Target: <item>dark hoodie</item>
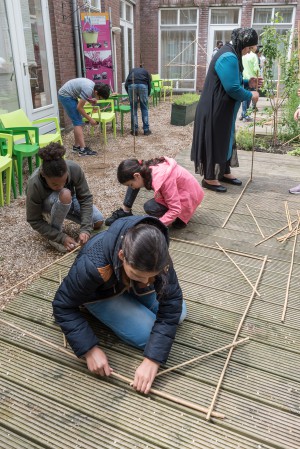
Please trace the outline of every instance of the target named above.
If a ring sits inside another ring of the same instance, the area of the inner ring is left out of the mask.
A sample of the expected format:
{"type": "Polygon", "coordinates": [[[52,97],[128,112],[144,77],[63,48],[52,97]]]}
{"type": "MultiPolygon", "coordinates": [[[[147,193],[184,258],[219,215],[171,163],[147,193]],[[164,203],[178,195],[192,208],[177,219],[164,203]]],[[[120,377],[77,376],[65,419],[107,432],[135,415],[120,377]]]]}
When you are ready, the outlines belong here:
{"type": "MultiPolygon", "coordinates": [[[[122,280],[122,263],[118,256],[123,236],[129,228],[141,223],[153,224],[161,230],[168,243],[168,230],[159,220],[153,217],[133,216],[117,220],[108,230],[97,235],[88,241],[77,257],[69,272],[56,293],[53,303],[53,308],[55,319],[60,326],[75,354],[80,357],[100,342],[79,309],[83,304],[96,301],[118,295],[127,289],[122,280]]],[[[161,289],[161,275],[156,276],[153,286],[158,295],[159,309],[148,341],[144,352],[144,356],[159,363],[166,363],[176,332],[182,309],[182,292],[174,269],[171,263],[167,276],[167,282],[164,286],[163,295],[161,289]]]]}

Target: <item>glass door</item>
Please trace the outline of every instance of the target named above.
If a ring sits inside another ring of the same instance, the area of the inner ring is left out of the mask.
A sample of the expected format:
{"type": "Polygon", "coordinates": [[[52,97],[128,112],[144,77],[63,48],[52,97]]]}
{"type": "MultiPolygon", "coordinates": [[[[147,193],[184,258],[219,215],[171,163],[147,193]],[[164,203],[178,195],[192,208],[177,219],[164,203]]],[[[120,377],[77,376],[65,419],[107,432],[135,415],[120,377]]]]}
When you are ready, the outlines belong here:
{"type": "Polygon", "coordinates": [[[207,52],[207,69],[212,57],[213,50],[216,46],[216,42],[220,40],[224,43],[230,42],[232,30],[239,27],[241,11],[240,8],[229,8],[210,8],[209,25],[208,41],[207,52]]]}
{"type": "MultiPolygon", "coordinates": [[[[47,0],[19,0],[19,2],[13,2],[6,0],[7,13],[10,32],[10,38],[15,66],[15,74],[20,106],[24,109],[31,120],[46,117],[58,115],[57,97],[52,47],[48,4],[47,0]]],[[[44,133],[51,129],[44,129],[44,133]]]]}
{"type": "Polygon", "coordinates": [[[17,88],[11,42],[7,17],[6,5],[4,0],[0,0],[0,41],[2,44],[0,47],[0,114],[3,113],[10,112],[19,108],[19,102],[17,88]]]}

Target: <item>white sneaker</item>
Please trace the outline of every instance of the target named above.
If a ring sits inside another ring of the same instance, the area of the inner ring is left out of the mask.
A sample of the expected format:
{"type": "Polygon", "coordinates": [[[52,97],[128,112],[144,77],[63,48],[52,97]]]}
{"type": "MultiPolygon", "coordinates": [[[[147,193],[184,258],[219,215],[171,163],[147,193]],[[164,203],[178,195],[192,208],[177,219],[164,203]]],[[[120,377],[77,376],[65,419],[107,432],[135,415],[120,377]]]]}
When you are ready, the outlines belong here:
{"type": "Polygon", "coordinates": [[[66,253],[67,251],[67,250],[63,244],[58,243],[54,241],[48,240],[49,244],[57,250],[62,253],[66,253]]]}
{"type": "Polygon", "coordinates": [[[289,188],[289,193],[294,194],[300,194],[300,184],[295,187],[290,189],[289,188]]]}

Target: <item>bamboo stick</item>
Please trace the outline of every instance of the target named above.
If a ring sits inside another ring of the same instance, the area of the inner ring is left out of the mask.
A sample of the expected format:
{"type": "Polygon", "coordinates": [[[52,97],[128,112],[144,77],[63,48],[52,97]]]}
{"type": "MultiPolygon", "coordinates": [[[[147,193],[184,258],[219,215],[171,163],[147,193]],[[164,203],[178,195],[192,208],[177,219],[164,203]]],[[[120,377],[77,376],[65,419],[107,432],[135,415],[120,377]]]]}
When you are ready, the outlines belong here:
{"type": "Polygon", "coordinates": [[[288,206],[288,202],[286,201],[284,202],[285,208],[285,209],[289,230],[290,232],[292,229],[291,218],[289,208],[288,206]]]}
{"type": "MultiPolygon", "coordinates": [[[[212,249],[220,251],[221,250],[217,247],[210,245],[202,244],[194,241],[190,241],[182,239],[174,238],[175,237],[170,237],[171,242],[172,241],[183,242],[181,243],[191,244],[194,246],[198,246],[212,249]]],[[[246,257],[258,260],[263,260],[263,257],[258,256],[247,253],[239,252],[234,250],[226,249],[227,252],[230,253],[243,256],[246,257]]]]}
{"type": "Polygon", "coordinates": [[[216,243],[218,246],[223,252],[230,260],[235,266],[239,271],[248,283],[258,296],[260,297],[260,295],[259,293],[248,278],[238,265],[235,262],[226,252],[217,242],[216,243]]]}
{"type": "MultiPolygon", "coordinates": [[[[43,338],[33,333],[23,329],[18,326],[4,320],[0,318],[0,323],[4,324],[13,328],[35,339],[40,341],[49,346],[65,354],[81,363],[86,364],[85,360],[79,358],[73,353],[59,346],[54,344],[43,338]]],[[[153,394],[184,406],[198,411],[202,413],[207,413],[208,409],[193,403],[177,397],[165,392],[151,388],[149,392],[153,394]]],[[[121,380],[132,385],[133,381],[126,377],[115,372],[111,372],[111,376],[119,380],[121,380]]],[[[217,412],[213,412],[212,416],[216,418],[224,419],[225,415],[221,413],[217,412]]]]}
{"type": "MultiPolygon", "coordinates": [[[[284,234],[286,235],[279,237],[277,237],[277,240],[281,242],[286,238],[290,238],[295,236],[296,235],[296,231],[295,230],[291,232],[293,233],[284,234]]],[[[299,229],[297,232],[298,236],[300,232],[300,231],[299,229]]]]}
{"type": "MultiPolygon", "coordinates": [[[[293,247],[291,260],[290,267],[287,284],[286,291],[285,299],[283,309],[281,320],[281,322],[284,322],[287,308],[289,292],[289,290],[291,278],[293,267],[295,251],[297,240],[298,233],[299,232],[296,232],[294,243],[293,247]]],[[[299,218],[297,225],[297,230],[298,231],[299,225],[300,224],[300,220],[299,218]]]]}
{"type": "MultiPolygon", "coordinates": [[[[269,236],[266,237],[262,240],[255,244],[255,246],[257,246],[262,243],[268,240],[284,230],[288,227],[288,223],[287,225],[283,227],[269,236]]],[[[291,223],[293,224],[298,220],[295,220],[291,223]]]]}
{"type": "Polygon", "coordinates": [[[298,134],[298,135],[292,138],[286,142],[282,144],[282,147],[286,145],[292,141],[300,137],[300,134],[298,134]]]}
{"type": "Polygon", "coordinates": [[[225,220],[222,226],[223,229],[226,225],[228,221],[235,209],[242,196],[246,189],[248,185],[252,180],[253,179],[249,178],[241,193],[240,194],[231,210],[228,216],[225,220]]]}
{"type": "MultiPolygon", "coordinates": [[[[252,143],[252,147],[251,164],[250,179],[252,182],[253,177],[253,173],[254,157],[254,149],[255,137],[256,119],[256,104],[255,102],[254,116],[253,123],[253,128],[252,143]]],[[[256,78],[256,85],[255,90],[257,93],[258,89],[258,81],[259,71],[257,71],[256,78]]]]}
{"type": "Polygon", "coordinates": [[[265,237],[257,221],[249,207],[247,203],[246,205],[252,217],[253,218],[258,229],[263,238],[265,237]]]}
{"type": "Polygon", "coordinates": [[[16,288],[20,285],[26,282],[30,279],[34,277],[52,266],[57,263],[59,263],[67,257],[76,251],[81,248],[81,246],[77,246],[75,249],[69,252],[63,256],[34,273],[18,283],[11,287],[6,290],[0,292],[0,296],[3,295],[16,288]]]}
{"type": "Polygon", "coordinates": [[[164,370],[159,372],[156,376],[157,377],[172,371],[179,368],[186,366],[196,361],[198,361],[208,357],[215,354],[226,350],[231,348],[233,346],[237,346],[241,344],[243,344],[248,341],[249,341],[250,336],[245,338],[227,345],[217,349],[210,352],[194,358],[182,363],[164,370]]]}
{"type": "Polygon", "coordinates": [[[285,236],[282,240],[281,243],[284,243],[288,238],[292,236],[292,234],[296,234],[295,233],[297,234],[298,230],[298,224],[291,230],[293,231],[291,231],[287,234],[285,236]]]}
{"type": "MultiPolygon", "coordinates": [[[[67,341],[66,337],[64,333],[62,333],[63,339],[63,344],[64,348],[67,348],[67,341]]],[[[61,270],[59,270],[59,285],[61,285],[62,281],[62,277],[61,270]]]]}
{"type": "MultiPolygon", "coordinates": [[[[212,415],[213,410],[222,382],[234,348],[233,346],[229,351],[228,355],[218,382],[212,401],[209,407],[209,410],[206,416],[206,419],[209,420],[212,415]]],[[[245,310],[238,327],[234,337],[233,342],[236,342],[237,339],[245,319],[252,303],[255,294],[254,290],[253,290],[250,298],[245,310]]],[[[265,256],[261,267],[260,272],[255,285],[255,288],[259,287],[258,286],[267,261],[267,256],[265,256]]]]}

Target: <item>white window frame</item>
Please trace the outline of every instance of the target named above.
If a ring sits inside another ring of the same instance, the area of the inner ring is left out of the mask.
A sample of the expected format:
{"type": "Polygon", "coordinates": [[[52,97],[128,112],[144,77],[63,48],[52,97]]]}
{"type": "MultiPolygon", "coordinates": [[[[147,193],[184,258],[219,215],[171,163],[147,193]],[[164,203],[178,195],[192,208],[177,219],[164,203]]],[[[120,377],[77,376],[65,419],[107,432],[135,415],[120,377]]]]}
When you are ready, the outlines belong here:
{"type": "Polygon", "coordinates": [[[101,0],[86,0],[87,6],[91,9],[89,10],[93,11],[101,12],[101,0]]]}
{"type": "MultiPolygon", "coordinates": [[[[54,116],[58,117],[59,112],[58,107],[57,90],[55,77],[54,58],[53,54],[49,13],[48,0],[41,0],[45,38],[47,57],[51,98],[51,103],[33,110],[30,86],[30,78],[28,68],[25,42],[23,32],[23,22],[20,7],[9,1],[6,2],[7,16],[9,25],[16,78],[20,107],[25,110],[30,120],[34,120],[46,117],[54,116]]],[[[49,132],[50,128],[53,128],[53,124],[42,126],[42,133],[49,132]]]]}
{"type": "Polygon", "coordinates": [[[239,28],[241,23],[241,16],[242,12],[240,6],[226,7],[218,6],[220,7],[215,7],[209,8],[208,32],[207,51],[207,69],[209,65],[211,60],[211,56],[216,43],[214,41],[214,35],[215,31],[231,31],[235,28],[239,28]],[[238,19],[238,23],[222,24],[211,24],[211,17],[213,10],[221,10],[219,9],[223,9],[230,10],[228,9],[234,10],[234,9],[239,11],[238,19]]]}
{"type": "Polygon", "coordinates": [[[132,32],[132,40],[131,44],[132,52],[132,67],[136,66],[135,65],[134,57],[135,53],[134,48],[134,10],[133,3],[130,2],[125,0],[121,0],[119,5],[123,4],[124,11],[126,12],[126,6],[129,6],[131,10],[131,21],[125,20],[127,19],[120,16],[120,26],[123,27],[124,31],[124,46],[125,52],[124,59],[125,65],[124,70],[125,76],[125,80],[122,80],[122,90],[124,90],[125,81],[129,73],[129,67],[128,60],[129,62],[128,51],[128,30],[130,29],[132,32]]]}
{"type": "MultiPolygon", "coordinates": [[[[158,45],[158,70],[161,75],[161,30],[163,29],[183,30],[183,29],[188,30],[195,30],[196,36],[198,36],[199,24],[199,8],[192,7],[190,8],[160,8],[158,18],[158,30],[159,34],[158,45]],[[180,10],[196,10],[196,20],[195,24],[180,24],[180,10]],[[161,12],[167,10],[177,11],[177,24],[161,24],[161,12]]],[[[178,88],[178,79],[173,79],[175,83],[174,91],[179,92],[186,92],[190,91],[192,92],[196,90],[197,72],[197,56],[198,52],[196,48],[195,54],[194,67],[194,78],[185,79],[188,81],[194,81],[194,85],[193,88],[178,88]]],[[[197,46],[197,41],[193,44],[197,46]]]]}

